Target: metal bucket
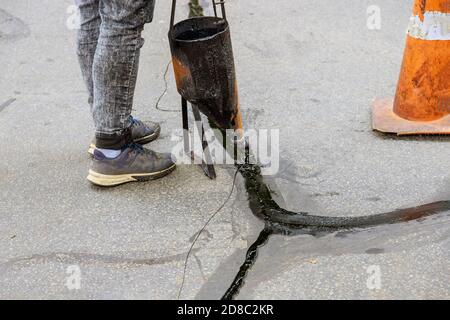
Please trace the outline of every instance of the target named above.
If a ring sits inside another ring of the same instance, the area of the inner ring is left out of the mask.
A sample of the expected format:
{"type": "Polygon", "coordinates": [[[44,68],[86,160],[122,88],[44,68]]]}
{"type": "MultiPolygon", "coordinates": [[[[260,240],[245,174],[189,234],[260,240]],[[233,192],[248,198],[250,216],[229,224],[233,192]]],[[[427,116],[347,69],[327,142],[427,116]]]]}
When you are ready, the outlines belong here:
{"type": "Polygon", "coordinates": [[[214,17],[198,17],[184,20],[174,25],[176,0],[173,0],[171,27],[169,33],[169,40],[171,49],[173,65],[178,91],[183,98],[195,105],[217,126],[222,129],[242,129],[242,117],[240,110],[235,69],[229,25],[226,19],[223,2],[222,7],[224,18],[214,17]]]}

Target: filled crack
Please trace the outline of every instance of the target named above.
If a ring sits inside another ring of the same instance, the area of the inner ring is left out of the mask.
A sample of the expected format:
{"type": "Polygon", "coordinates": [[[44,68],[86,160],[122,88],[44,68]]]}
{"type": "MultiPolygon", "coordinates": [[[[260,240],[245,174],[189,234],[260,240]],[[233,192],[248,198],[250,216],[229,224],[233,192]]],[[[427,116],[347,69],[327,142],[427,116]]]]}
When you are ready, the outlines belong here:
{"type": "Polygon", "coordinates": [[[190,12],[189,13],[189,18],[195,17],[202,16],[204,15],[204,11],[202,6],[200,5],[199,0],[191,0],[189,3],[190,12]]]}
{"type": "Polygon", "coordinates": [[[269,227],[262,230],[257,239],[249,248],[246,254],[246,258],[234,280],[229,288],[223,296],[221,300],[232,300],[239,292],[244,283],[247,276],[248,272],[255,263],[258,256],[258,249],[262,246],[266,244],[270,236],[274,231],[269,227]]]}
{"type": "MultiPolygon", "coordinates": [[[[349,217],[337,217],[313,215],[307,212],[294,212],[281,208],[273,198],[270,189],[266,184],[259,165],[250,163],[251,156],[248,144],[245,144],[245,151],[238,148],[238,157],[244,153],[245,165],[237,165],[237,171],[244,179],[250,209],[254,215],[265,222],[265,226],[257,240],[248,249],[245,260],[232,283],[222,299],[227,300],[234,299],[244,285],[249,271],[256,262],[258,249],[266,244],[271,234],[293,235],[298,234],[324,234],[357,229],[364,229],[384,225],[402,223],[420,219],[441,213],[450,211],[450,201],[440,201],[408,208],[395,210],[390,212],[365,216],[349,217]]],[[[234,141],[234,139],[228,139],[225,141],[234,141]]]]}

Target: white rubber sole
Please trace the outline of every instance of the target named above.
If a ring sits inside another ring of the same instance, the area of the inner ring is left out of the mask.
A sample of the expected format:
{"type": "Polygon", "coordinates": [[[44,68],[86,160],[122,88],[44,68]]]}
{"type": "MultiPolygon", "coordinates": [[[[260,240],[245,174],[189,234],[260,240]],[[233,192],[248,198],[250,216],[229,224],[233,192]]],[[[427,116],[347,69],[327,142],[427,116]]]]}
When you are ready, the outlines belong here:
{"type": "Polygon", "coordinates": [[[153,173],[139,174],[134,174],[112,175],[106,175],[98,173],[90,169],[87,178],[88,181],[95,185],[105,187],[112,187],[131,182],[139,182],[158,179],[163,177],[171,173],[176,167],[175,163],[172,166],[162,171],[157,172],[153,173]]]}
{"type": "Polygon", "coordinates": [[[96,146],[94,144],[90,144],[88,151],[89,154],[93,156],[94,154],[94,150],[95,152],[96,146]]]}

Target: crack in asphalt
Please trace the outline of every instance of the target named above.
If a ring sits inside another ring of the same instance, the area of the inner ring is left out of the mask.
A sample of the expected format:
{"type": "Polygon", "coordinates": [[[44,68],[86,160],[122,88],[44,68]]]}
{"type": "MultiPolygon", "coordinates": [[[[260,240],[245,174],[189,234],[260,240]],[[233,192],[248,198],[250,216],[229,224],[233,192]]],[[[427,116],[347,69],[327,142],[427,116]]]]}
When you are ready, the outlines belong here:
{"type": "Polygon", "coordinates": [[[193,258],[194,257],[196,261],[201,275],[204,281],[208,280],[207,279],[207,278],[203,270],[203,266],[201,261],[199,257],[195,254],[193,254],[193,258]]]}
{"type": "Polygon", "coordinates": [[[9,42],[24,38],[30,35],[30,30],[27,24],[21,19],[0,8],[0,41],[4,41],[9,42]]]}
{"type": "Polygon", "coordinates": [[[130,266],[134,267],[143,266],[150,266],[166,264],[179,261],[183,261],[187,253],[184,253],[156,258],[141,259],[123,258],[118,256],[71,252],[53,252],[51,253],[35,254],[25,257],[20,257],[9,260],[0,264],[0,270],[4,271],[19,264],[30,262],[43,263],[51,262],[66,263],[71,263],[90,264],[99,262],[104,264],[118,266],[116,267],[130,266]]]}
{"type": "Polygon", "coordinates": [[[10,105],[17,100],[14,98],[12,98],[8,100],[1,104],[0,105],[0,112],[1,112],[10,105]]]}

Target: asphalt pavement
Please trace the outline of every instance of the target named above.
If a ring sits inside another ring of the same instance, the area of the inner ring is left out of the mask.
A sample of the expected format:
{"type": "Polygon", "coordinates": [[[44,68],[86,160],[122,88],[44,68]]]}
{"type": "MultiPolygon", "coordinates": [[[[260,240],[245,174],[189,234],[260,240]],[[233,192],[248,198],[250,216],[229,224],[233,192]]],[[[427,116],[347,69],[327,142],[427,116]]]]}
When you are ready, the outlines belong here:
{"type": "MultiPolygon", "coordinates": [[[[73,9],[71,0],[0,0],[0,299],[176,299],[184,282],[181,299],[220,299],[236,274],[248,248],[257,237],[264,224],[249,209],[242,180],[239,176],[233,184],[233,167],[217,166],[218,179],[209,181],[196,166],[180,165],[174,173],[161,180],[106,189],[91,186],[86,180],[90,160],[86,150],[92,138],[93,126],[75,52],[75,31],[71,27],[73,9]],[[184,274],[185,257],[194,239],[209,217],[223,206],[195,244],[184,274]]],[[[375,97],[388,97],[394,94],[403,54],[406,29],[413,1],[366,0],[310,1],[228,0],[228,8],[242,107],[246,128],[280,130],[280,171],[270,179],[280,203],[287,209],[331,216],[353,216],[375,214],[450,198],[450,140],[445,137],[399,138],[372,132],[370,106],[375,97]],[[367,27],[374,9],[380,8],[380,29],[367,27]]],[[[263,248],[239,295],[238,299],[409,299],[450,298],[450,215],[443,213],[423,220],[348,233],[336,233],[325,235],[272,236],[263,248]]],[[[179,100],[171,67],[164,76],[170,59],[167,37],[170,1],[157,1],[154,22],[145,28],[140,70],[135,99],[134,116],[162,123],[162,137],[150,145],[154,150],[169,152],[179,143],[181,122],[179,100]]],[[[187,1],[182,1],[178,12],[180,20],[188,15],[187,1]]],[[[201,1],[207,14],[212,12],[208,1],[201,1]]]]}

